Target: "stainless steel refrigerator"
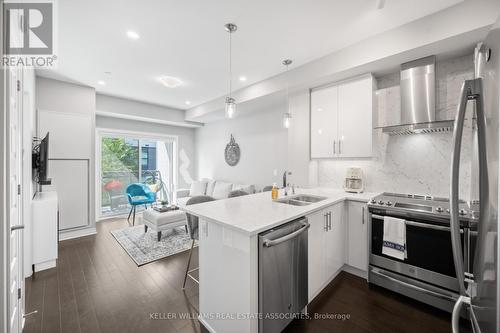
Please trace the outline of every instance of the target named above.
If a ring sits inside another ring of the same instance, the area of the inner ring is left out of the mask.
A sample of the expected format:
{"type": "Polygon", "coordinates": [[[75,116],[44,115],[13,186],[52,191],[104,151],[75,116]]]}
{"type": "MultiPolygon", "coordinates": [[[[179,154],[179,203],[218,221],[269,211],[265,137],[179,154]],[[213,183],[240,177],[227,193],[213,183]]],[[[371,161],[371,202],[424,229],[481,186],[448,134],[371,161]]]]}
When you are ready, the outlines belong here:
{"type": "Polygon", "coordinates": [[[454,261],[461,294],[454,307],[452,318],[452,328],[454,333],[459,333],[459,319],[461,313],[468,313],[474,333],[499,332],[498,298],[498,273],[498,226],[499,188],[498,184],[499,168],[499,144],[500,84],[500,19],[493,27],[484,41],[477,46],[475,54],[475,79],[464,81],[454,126],[450,197],[451,231],[454,261]],[[475,139],[476,145],[474,154],[477,158],[477,179],[471,178],[478,191],[478,207],[477,237],[472,272],[468,273],[464,269],[463,250],[461,246],[459,200],[459,183],[460,155],[462,136],[468,103],[474,104],[476,122],[475,139]]]}

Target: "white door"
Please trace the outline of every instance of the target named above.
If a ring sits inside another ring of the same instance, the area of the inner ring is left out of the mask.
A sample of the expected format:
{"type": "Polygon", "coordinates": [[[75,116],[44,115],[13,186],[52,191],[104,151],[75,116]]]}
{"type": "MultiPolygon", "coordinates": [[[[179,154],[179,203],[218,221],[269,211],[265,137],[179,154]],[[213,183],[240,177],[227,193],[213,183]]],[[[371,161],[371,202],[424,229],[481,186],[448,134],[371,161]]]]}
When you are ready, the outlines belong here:
{"type": "Polygon", "coordinates": [[[368,247],[367,224],[367,211],[365,203],[360,202],[348,201],[348,244],[348,264],[364,271],[367,271],[368,261],[368,247]]]}
{"type": "Polygon", "coordinates": [[[339,147],[339,157],[372,157],[372,120],[373,80],[371,76],[360,80],[350,82],[343,84],[338,87],[338,99],[339,147]]]}
{"type": "Polygon", "coordinates": [[[7,97],[7,103],[9,124],[7,136],[8,140],[9,162],[8,171],[9,181],[9,185],[8,201],[10,234],[9,241],[9,268],[8,275],[9,301],[8,301],[10,333],[16,333],[22,331],[22,313],[21,294],[24,294],[23,271],[22,273],[23,244],[21,224],[21,202],[20,198],[21,170],[21,134],[22,96],[20,92],[20,79],[22,74],[21,70],[12,67],[8,72],[7,97]]]}
{"type": "Polygon", "coordinates": [[[330,227],[326,234],[325,255],[326,280],[329,281],[332,277],[335,274],[340,270],[344,263],[344,229],[342,221],[342,213],[343,203],[339,203],[328,208],[328,212],[330,213],[330,219],[329,223],[330,227]]]}
{"type": "Polygon", "coordinates": [[[338,88],[336,86],[312,91],[311,94],[311,158],[332,158],[338,150],[338,145],[337,141],[338,133],[338,88]]]}
{"type": "Polygon", "coordinates": [[[326,210],[322,210],[307,216],[310,227],[308,231],[308,291],[309,301],[311,301],[316,295],[319,290],[323,285],[325,272],[324,263],[324,237],[326,225],[326,210]]]}

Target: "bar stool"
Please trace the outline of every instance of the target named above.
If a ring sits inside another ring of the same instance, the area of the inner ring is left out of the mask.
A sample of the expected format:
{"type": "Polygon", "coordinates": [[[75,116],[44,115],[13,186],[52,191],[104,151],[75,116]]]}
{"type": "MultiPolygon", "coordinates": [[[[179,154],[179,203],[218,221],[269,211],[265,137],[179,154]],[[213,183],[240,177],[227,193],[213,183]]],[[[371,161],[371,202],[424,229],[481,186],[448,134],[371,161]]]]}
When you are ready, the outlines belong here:
{"type": "MultiPolygon", "coordinates": [[[[199,280],[190,274],[200,268],[198,267],[190,270],[190,265],[193,251],[194,247],[195,241],[199,239],[199,221],[198,217],[188,213],[186,213],[187,217],[187,225],[189,234],[191,239],[192,239],[192,243],[190,251],[187,265],[183,284],[182,288],[184,291],[187,278],[188,277],[194,281],[199,284],[199,280]]],[[[212,197],[208,196],[201,195],[203,196],[195,196],[191,198],[186,202],[186,206],[189,205],[207,202],[216,200],[212,197]]]]}

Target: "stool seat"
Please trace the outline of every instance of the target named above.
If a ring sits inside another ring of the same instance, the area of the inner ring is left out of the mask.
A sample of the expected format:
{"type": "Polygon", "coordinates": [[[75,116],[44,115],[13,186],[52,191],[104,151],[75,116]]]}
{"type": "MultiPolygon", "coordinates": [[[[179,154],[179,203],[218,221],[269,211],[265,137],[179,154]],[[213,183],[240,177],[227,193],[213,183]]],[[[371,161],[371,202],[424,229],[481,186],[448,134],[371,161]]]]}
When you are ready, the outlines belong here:
{"type": "Polygon", "coordinates": [[[179,210],[164,212],[159,212],[152,209],[143,211],[143,222],[145,226],[145,231],[146,233],[149,226],[154,232],[155,230],[158,234],[158,242],[161,238],[161,232],[181,226],[186,226],[187,219],[185,212],[179,210]]]}

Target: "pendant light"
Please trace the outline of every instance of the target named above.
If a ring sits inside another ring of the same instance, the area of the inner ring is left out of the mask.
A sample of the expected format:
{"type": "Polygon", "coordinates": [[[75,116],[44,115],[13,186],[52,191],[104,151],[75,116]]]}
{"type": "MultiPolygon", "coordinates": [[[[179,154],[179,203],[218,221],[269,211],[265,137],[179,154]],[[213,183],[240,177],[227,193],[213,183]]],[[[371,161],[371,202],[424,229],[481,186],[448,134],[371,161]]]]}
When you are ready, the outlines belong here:
{"type": "Polygon", "coordinates": [[[226,118],[233,118],[236,112],[236,102],[234,98],[232,98],[232,43],[231,45],[232,39],[232,35],[237,29],[237,25],[230,23],[225,24],[225,29],[229,34],[229,94],[225,100],[225,114],[226,118]]]}
{"type": "MultiPolygon", "coordinates": [[[[291,121],[292,116],[290,112],[289,90],[289,79],[287,74],[287,84],[286,88],[287,100],[287,107],[286,111],[283,115],[283,127],[287,129],[289,128],[291,121]]],[[[288,59],[284,59],[282,63],[286,66],[286,72],[288,75],[288,66],[292,64],[292,60],[288,59]]]]}

